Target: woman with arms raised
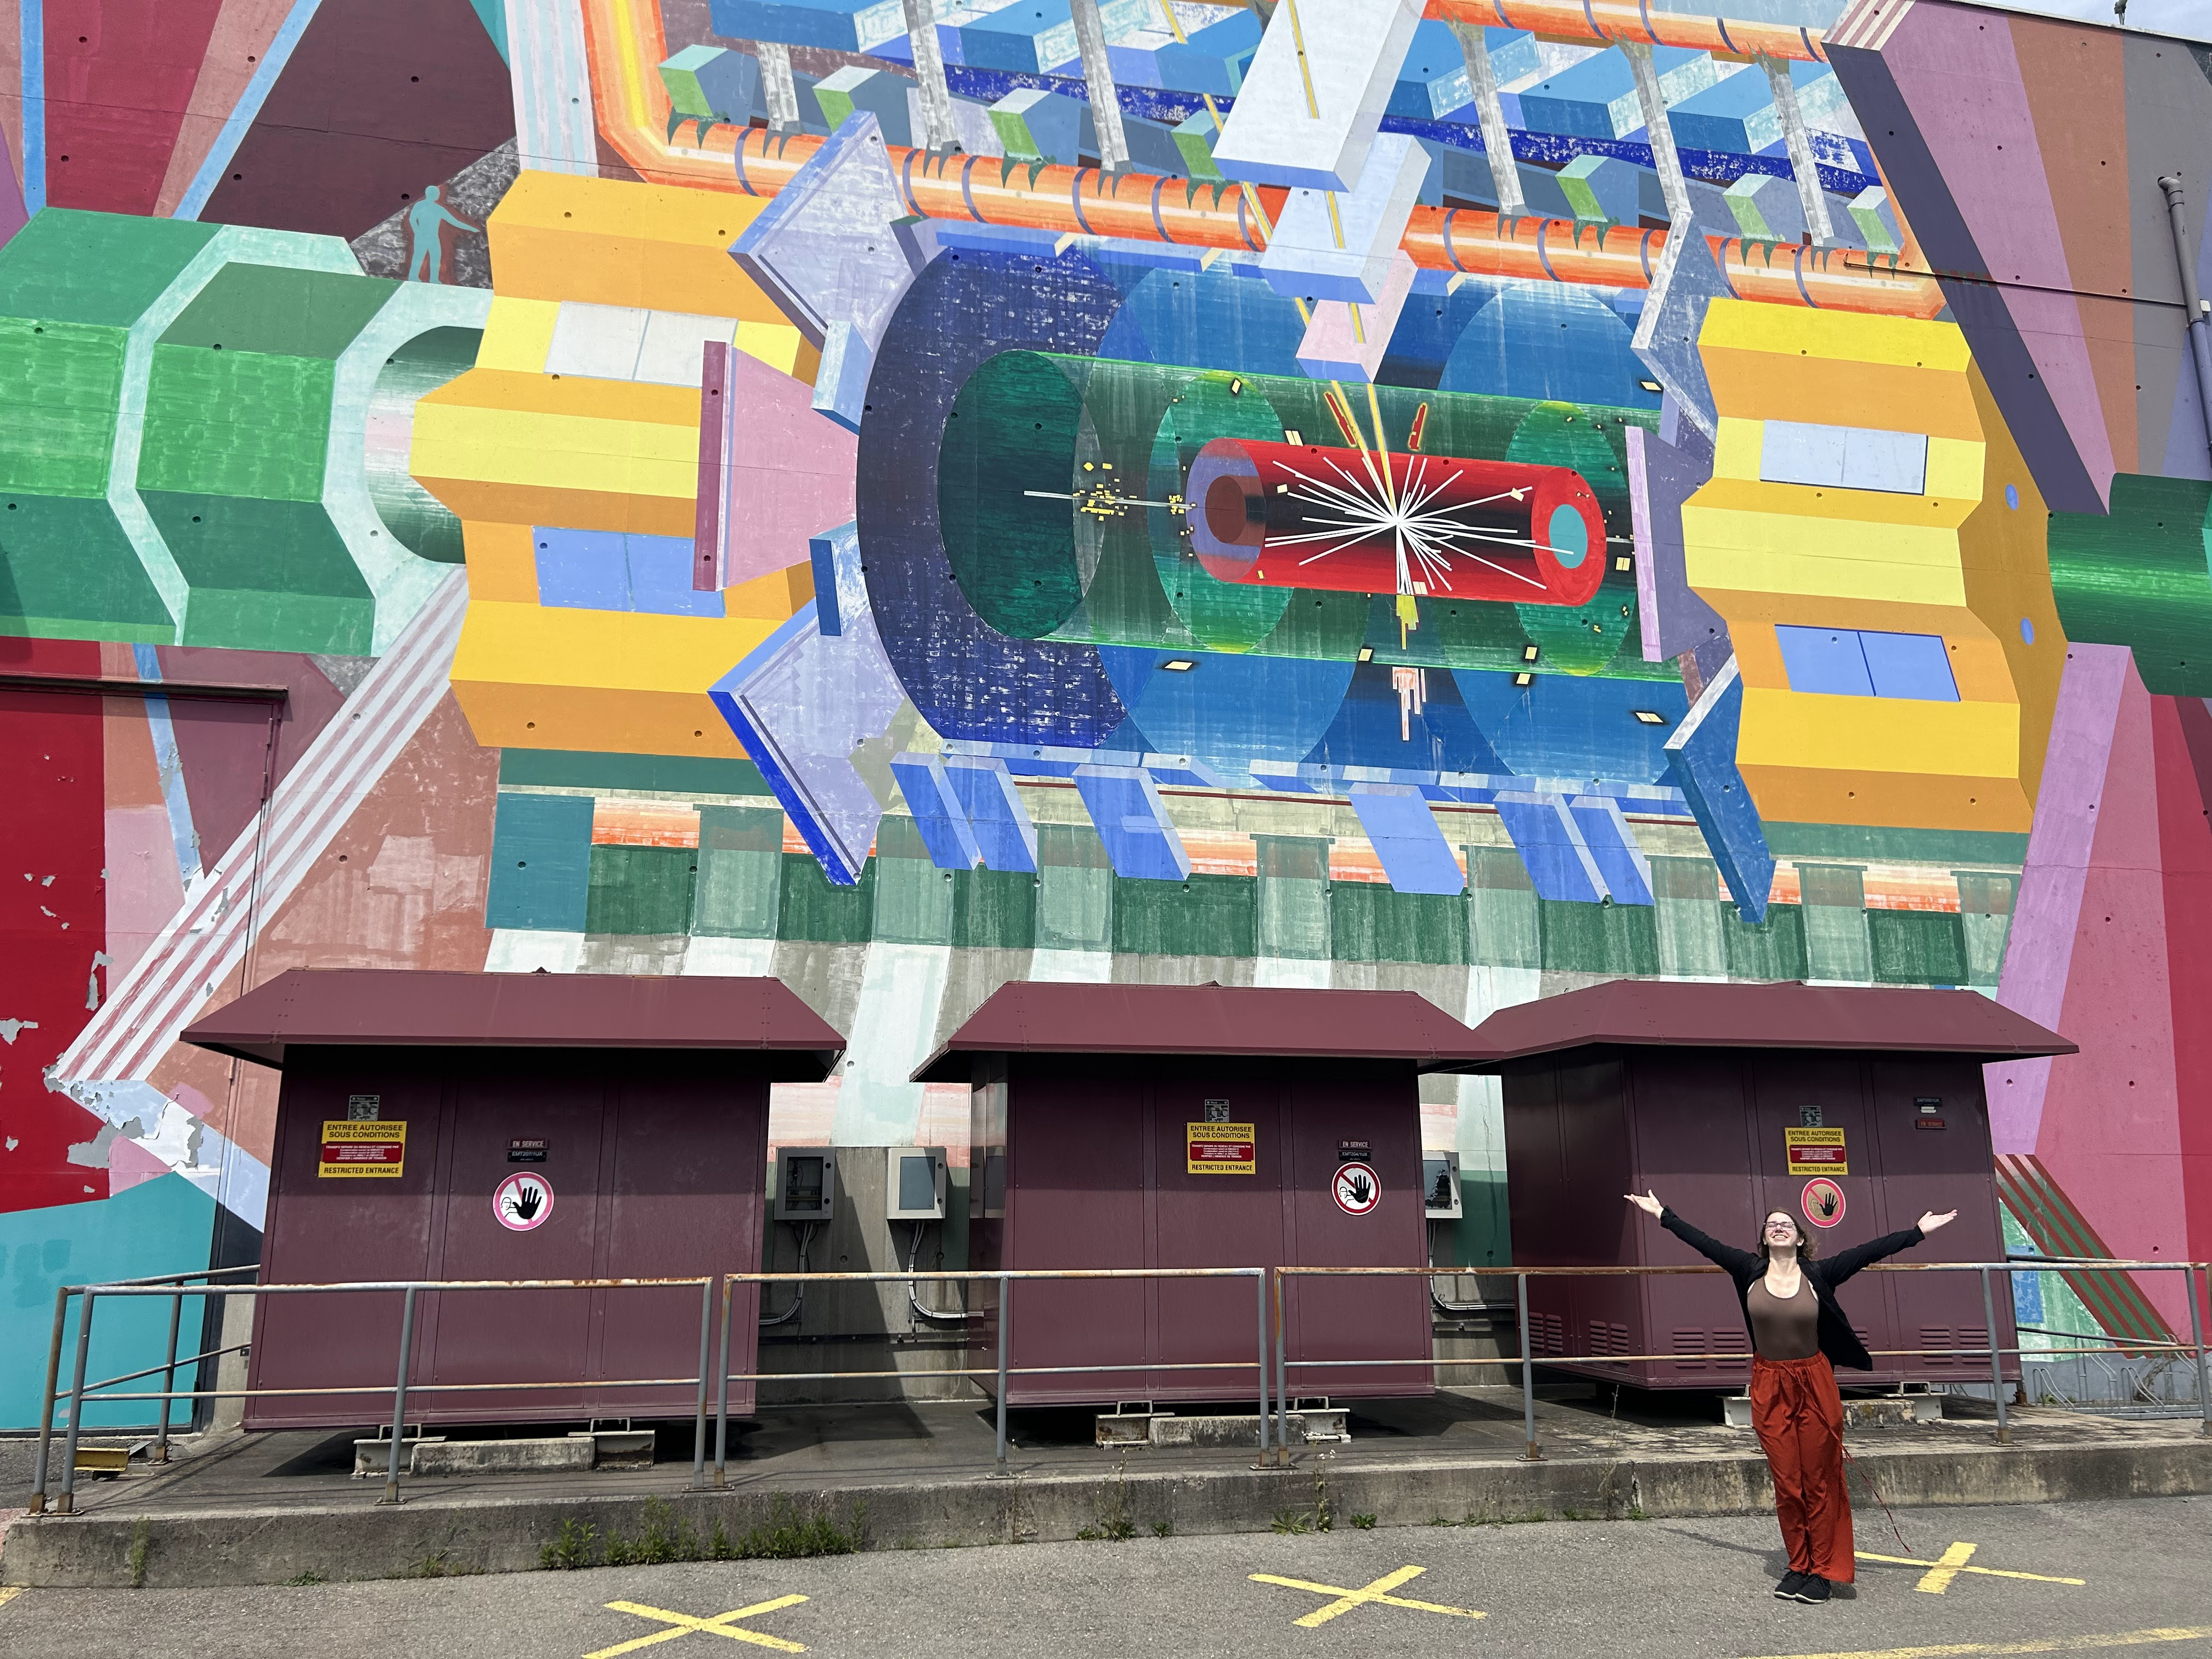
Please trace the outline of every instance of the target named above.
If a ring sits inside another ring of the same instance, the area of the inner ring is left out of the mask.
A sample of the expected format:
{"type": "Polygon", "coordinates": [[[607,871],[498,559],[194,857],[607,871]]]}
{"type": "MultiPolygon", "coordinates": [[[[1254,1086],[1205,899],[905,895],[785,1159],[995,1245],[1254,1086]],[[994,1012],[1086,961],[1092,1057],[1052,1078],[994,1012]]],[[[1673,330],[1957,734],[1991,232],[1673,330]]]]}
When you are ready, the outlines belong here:
{"type": "Polygon", "coordinates": [[[1873,1240],[1824,1262],[1814,1260],[1813,1240],[1786,1211],[1766,1214],[1758,1251],[1731,1249],[1686,1222],[1649,1192],[1626,1198],[1731,1276],[1743,1305],[1754,1355],[1750,1387],[1753,1425],[1770,1466],[1790,1569],[1773,1590],[1778,1597],[1818,1604],[1829,1600],[1832,1584],[1854,1581],[1854,1541],[1842,1452],[1843,1413],[1833,1366],[1871,1370],[1871,1358],[1836,1301],[1835,1290],[1865,1267],[1910,1248],[1955,1218],[1957,1212],[1924,1213],[1916,1226],[1873,1240]]]}

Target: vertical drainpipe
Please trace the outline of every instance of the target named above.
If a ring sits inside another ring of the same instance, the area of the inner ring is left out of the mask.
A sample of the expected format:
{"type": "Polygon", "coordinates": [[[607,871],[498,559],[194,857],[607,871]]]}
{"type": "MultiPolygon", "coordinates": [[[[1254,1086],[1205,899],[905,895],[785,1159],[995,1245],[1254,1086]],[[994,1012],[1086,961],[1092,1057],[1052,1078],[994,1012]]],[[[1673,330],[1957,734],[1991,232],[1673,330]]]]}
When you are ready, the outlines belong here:
{"type": "Polygon", "coordinates": [[[2212,319],[2197,289],[2194,259],[2191,257],[2185,224],[2183,179],[2178,173],[2162,176],[2157,180],[2166,198],[2185,312],[2185,326],[2193,356],[2199,390],[2200,416],[2204,426],[2208,449],[2212,449],[2212,319]]]}
{"type": "Polygon", "coordinates": [[[1807,222],[1816,247],[1832,246],[1836,240],[1826,195],[1820,185],[1807,127],[1797,100],[1790,64],[1768,56],[1758,59],[1767,77],[1807,222]]]}
{"type": "Polygon", "coordinates": [[[1102,171],[1110,174],[1125,171],[1130,161],[1097,0],[1071,0],[1071,9],[1091,105],[1102,171]]]}
{"type": "Polygon", "coordinates": [[[949,154],[957,147],[957,135],[934,14],[934,0],[902,0],[924,118],[924,147],[934,155],[949,154]]]}
{"type": "Polygon", "coordinates": [[[1619,45],[1630,63],[1669,220],[1677,235],[1683,232],[1692,210],[1649,44],[1623,40],[1619,45]]]}
{"type": "Polygon", "coordinates": [[[1499,91],[1487,51],[1485,27],[1453,20],[1448,24],[1462,49],[1474,101],[1476,105],[1486,156],[1489,163],[1501,218],[1524,216],[1528,211],[1503,111],[1499,91]]]}

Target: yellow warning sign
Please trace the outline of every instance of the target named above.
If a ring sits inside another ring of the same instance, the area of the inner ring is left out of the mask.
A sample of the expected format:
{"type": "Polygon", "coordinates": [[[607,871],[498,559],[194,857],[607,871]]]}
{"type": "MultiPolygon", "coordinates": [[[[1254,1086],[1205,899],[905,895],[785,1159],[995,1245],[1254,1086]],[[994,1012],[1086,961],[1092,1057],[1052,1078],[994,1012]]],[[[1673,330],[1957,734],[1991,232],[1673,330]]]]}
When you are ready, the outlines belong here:
{"type": "Polygon", "coordinates": [[[327,1120],[323,1121],[319,1177],[398,1177],[403,1175],[407,1124],[404,1121],[377,1120],[327,1120]]]}
{"type": "Polygon", "coordinates": [[[1841,1176],[1849,1174],[1844,1129],[1838,1127],[1789,1127],[1784,1130],[1788,1169],[1792,1175],[1820,1176],[1841,1176]]]}
{"type": "Polygon", "coordinates": [[[1195,1175],[1255,1175],[1256,1138],[1255,1126],[1251,1123],[1196,1122],[1187,1124],[1187,1173],[1195,1175]]]}

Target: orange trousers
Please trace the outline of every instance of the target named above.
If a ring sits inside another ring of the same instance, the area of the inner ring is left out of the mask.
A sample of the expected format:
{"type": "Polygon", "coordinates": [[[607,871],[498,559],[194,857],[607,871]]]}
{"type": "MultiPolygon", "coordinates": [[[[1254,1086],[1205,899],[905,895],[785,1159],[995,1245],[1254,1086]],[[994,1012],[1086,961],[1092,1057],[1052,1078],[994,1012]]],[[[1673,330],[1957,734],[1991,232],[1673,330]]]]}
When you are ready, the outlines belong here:
{"type": "Polygon", "coordinates": [[[1835,1584],[1854,1582],[1854,1536],[1843,1460],[1843,1409],[1832,1365],[1823,1354],[1785,1362],[1754,1358],[1749,1390],[1754,1430],[1770,1465],[1777,1500],[1778,1516],[1792,1571],[1816,1574],[1835,1584]]]}

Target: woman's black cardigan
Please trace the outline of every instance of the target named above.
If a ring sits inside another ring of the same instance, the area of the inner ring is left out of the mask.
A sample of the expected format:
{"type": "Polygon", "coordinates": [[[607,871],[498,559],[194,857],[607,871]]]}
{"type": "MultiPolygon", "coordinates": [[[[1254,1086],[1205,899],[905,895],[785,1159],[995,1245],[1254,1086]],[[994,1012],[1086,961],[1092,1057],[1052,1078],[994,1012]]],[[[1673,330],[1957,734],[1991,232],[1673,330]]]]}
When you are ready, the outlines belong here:
{"type": "MultiPolygon", "coordinates": [[[[1873,1370],[1871,1356],[1836,1302],[1835,1290],[1863,1268],[1924,1241],[1924,1235],[1917,1224],[1841,1252],[1831,1258],[1802,1261],[1802,1272],[1814,1289],[1819,1305],[1817,1330],[1819,1351],[1835,1366],[1873,1370]]],[[[1767,1270],[1765,1255],[1733,1249],[1710,1237],[1668,1208],[1662,1211],[1661,1224],[1729,1273],[1745,1307],[1746,1328],[1749,1331],[1747,1291],[1767,1270]]]]}

